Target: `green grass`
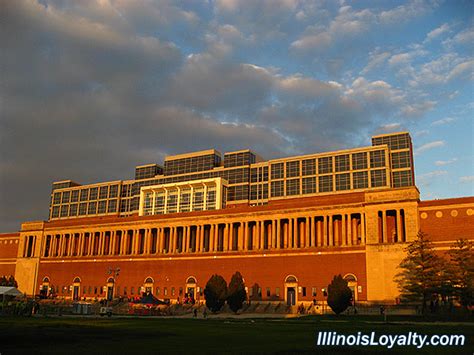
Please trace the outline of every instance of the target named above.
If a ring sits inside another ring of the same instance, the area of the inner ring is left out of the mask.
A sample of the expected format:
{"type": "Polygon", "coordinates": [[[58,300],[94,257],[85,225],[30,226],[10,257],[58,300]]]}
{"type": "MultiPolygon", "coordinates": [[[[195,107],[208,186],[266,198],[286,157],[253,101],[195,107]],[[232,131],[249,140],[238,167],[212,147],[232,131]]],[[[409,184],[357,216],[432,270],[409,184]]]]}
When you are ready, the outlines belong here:
{"type": "Polygon", "coordinates": [[[108,319],[91,317],[79,318],[62,317],[58,318],[0,318],[0,354],[53,353],[61,354],[90,353],[172,353],[306,353],[315,352],[356,354],[379,353],[386,348],[350,347],[329,347],[319,348],[315,346],[316,332],[322,330],[351,334],[374,331],[378,334],[405,334],[410,331],[422,334],[462,334],[466,336],[468,344],[463,347],[425,347],[420,350],[413,347],[399,347],[389,353],[431,354],[435,353],[458,354],[474,354],[474,323],[442,323],[418,322],[416,318],[398,317],[390,323],[382,323],[380,317],[367,316],[349,317],[312,316],[294,319],[187,319],[165,318],[114,318],[108,319]]]}

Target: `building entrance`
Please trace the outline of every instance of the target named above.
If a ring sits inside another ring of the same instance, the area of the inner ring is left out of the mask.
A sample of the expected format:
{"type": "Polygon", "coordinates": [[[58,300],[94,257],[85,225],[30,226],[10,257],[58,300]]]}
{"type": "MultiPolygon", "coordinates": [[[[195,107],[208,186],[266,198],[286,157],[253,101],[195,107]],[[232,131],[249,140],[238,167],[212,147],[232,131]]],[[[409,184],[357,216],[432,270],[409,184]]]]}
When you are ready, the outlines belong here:
{"type": "Polygon", "coordinates": [[[287,305],[294,306],[296,303],[296,292],[294,287],[288,287],[287,290],[287,305]]]}

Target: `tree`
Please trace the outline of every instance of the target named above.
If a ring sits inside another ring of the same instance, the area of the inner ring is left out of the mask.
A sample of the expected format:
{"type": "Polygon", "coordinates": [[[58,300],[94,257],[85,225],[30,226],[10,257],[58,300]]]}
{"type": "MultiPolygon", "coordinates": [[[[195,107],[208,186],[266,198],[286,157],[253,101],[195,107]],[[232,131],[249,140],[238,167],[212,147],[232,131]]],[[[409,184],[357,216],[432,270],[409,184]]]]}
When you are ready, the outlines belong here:
{"type": "Polygon", "coordinates": [[[340,314],[350,306],[352,298],[352,292],[348,285],[347,281],[343,279],[340,274],[333,278],[332,282],[328,286],[328,292],[327,303],[336,314],[340,314]]]}
{"type": "Polygon", "coordinates": [[[451,261],[451,274],[453,286],[453,292],[458,298],[462,306],[466,307],[466,308],[474,302],[474,262],[473,243],[463,239],[459,239],[454,244],[449,253],[451,261]]]}
{"type": "Polygon", "coordinates": [[[226,300],[227,296],[227,284],[223,277],[216,274],[211,276],[206,285],[204,292],[206,302],[206,306],[214,313],[218,312],[223,306],[226,300]]]}
{"type": "Polygon", "coordinates": [[[395,280],[398,284],[401,294],[402,301],[409,302],[421,303],[422,307],[422,313],[426,312],[427,305],[434,295],[441,293],[442,289],[446,287],[446,280],[442,276],[447,274],[443,272],[443,259],[434,253],[432,243],[425,233],[419,232],[416,239],[405,248],[407,255],[401,262],[399,266],[402,271],[396,275],[395,280]]]}
{"type": "Polygon", "coordinates": [[[8,278],[5,276],[0,277],[0,286],[7,286],[18,287],[17,281],[15,280],[14,276],[10,275],[8,278]]]}
{"type": "Polygon", "coordinates": [[[227,302],[231,310],[235,313],[242,308],[243,303],[246,299],[246,295],[245,286],[242,275],[237,271],[232,277],[228,289],[228,293],[227,302]]]}

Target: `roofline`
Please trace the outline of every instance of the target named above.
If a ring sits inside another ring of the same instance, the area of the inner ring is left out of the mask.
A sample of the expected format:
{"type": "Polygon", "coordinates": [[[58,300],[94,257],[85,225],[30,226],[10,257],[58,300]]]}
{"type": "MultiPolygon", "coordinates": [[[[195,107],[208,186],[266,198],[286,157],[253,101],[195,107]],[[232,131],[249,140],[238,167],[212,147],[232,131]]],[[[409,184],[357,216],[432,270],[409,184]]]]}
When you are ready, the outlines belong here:
{"type": "Polygon", "coordinates": [[[407,131],[399,131],[401,132],[397,132],[382,134],[374,135],[370,138],[377,138],[385,136],[390,136],[403,134],[407,134],[411,137],[409,132],[407,131]]]}
{"type": "Polygon", "coordinates": [[[180,159],[205,155],[214,154],[221,156],[221,153],[215,149],[207,149],[209,150],[205,150],[199,151],[186,153],[175,155],[165,157],[164,161],[166,162],[167,161],[180,159]]]}

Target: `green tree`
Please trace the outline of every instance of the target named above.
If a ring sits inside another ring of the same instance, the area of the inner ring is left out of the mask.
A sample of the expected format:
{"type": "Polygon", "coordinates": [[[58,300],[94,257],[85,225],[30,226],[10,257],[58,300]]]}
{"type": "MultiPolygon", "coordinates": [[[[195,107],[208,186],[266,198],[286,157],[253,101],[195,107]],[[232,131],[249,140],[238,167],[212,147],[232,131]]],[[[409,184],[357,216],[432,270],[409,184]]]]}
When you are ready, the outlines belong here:
{"type": "Polygon", "coordinates": [[[211,276],[206,285],[204,292],[206,303],[207,308],[214,313],[218,312],[223,306],[226,300],[227,296],[227,283],[221,275],[216,274],[211,276]]]}
{"type": "Polygon", "coordinates": [[[0,286],[7,286],[18,287],[17,281],[15,280],[14,276],[10,275],[8,278],[5,276],[0,277],[0,286]]]}
{"type": "Polygon", "coordinates": [[[459,239],[454,244],[449,253],[451,261],[451,274],[454,294],[457,296],[462,306],[466,307],[466,308],[474,302],[474,262],[473,243],[465,239],[459,239]]]}
{"type": "Polygon", "coordinates": [[[328,292],[327,303],[336,314],[340,314],[345,310],[351,305],[352,296],[352,292],[348,285],[347,281],[343,279],[340,274],[333,278],[332,282],[328,286],[328,292]]]}
{"type": "Polygon", "coordinates": [[[242,308],[243,303],[246,299],[246,295],[245,286],[242,275],[237,271],[232,277],[228,289],[228,293],[227,302],[231,310],[235,313],[242,308]]]}
{"type": "Polygon", "coordinates": [[[447,282],[443,268],[444,260],[434,252],[432,243],[425,233],[419,232],[416,239],[405,248],[407,255],[401,262],[399,266],[401,272],[396,275],[395,280],[398,284],[402,301],[422,304],[422,313],[426,312],[428,302],[432,299],[434,295],[442,292],[448,288],[446,286],[447,282]]]}

